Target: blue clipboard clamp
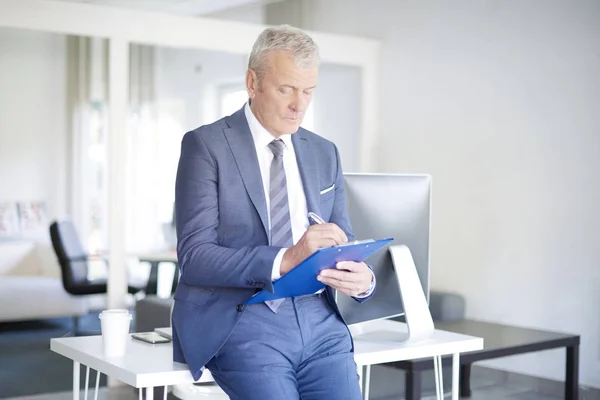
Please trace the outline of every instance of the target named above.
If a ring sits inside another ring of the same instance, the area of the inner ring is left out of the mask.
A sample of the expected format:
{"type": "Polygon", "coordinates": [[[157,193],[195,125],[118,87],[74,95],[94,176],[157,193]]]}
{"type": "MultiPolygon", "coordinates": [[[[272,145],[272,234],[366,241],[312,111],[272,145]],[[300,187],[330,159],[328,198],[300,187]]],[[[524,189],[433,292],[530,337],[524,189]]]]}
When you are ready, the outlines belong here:
{"type": "Polygon", "coordinates": [[[253,304],[283,298],[305,295],[313,293],[325,287],[323,283],[318,281],[316,278],[320,271],[336,267],[337,262],[346,261],[362,262],[391,242],[394,238],[389,238],[373,241],[364,241],[352,244],[348,244],[320,249],[314,253],[293,269],[278,280],[273,284],[274,292],[272,293],[264,289],[257,293],[243,304],[253,304]]]}

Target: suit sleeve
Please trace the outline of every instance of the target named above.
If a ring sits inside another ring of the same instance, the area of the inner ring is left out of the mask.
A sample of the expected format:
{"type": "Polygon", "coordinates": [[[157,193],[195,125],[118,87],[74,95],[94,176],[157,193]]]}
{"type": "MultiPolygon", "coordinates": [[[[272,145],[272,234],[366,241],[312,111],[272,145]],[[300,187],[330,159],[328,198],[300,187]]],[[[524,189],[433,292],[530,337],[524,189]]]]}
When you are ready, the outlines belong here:
{"type": "Polygon", "coordinates": [[[271,279],[273,263],[281,248],[270,246],[244,247],[237,249],[219,246],[218,239],[219,210],[218,205],[218,167],[202,138],[197,132],[187,132],[182,141],[181,152],[177,173],[175,192],[175,209],[178,243],[177,250],[182,280],[188,284],[199,286],[252,288],[264,288],[272,292],[273,288],[271,279]]]}
{"type": "MultiPolygon", "coordinates": [[[[330,222],[334,223],[340,227],[346,234],[349,241],[357,240],[352,232],[352,228],[347,209],[347,207],[344,186],[344,182],[340,156],[336,146],[334,144],[335,155],[337,166],[337,170],[335,182],[335,195],[333,208],[330,220],[330,222]]],[[[354,299],[361,303],[369,299],[374,294],[376,286],[376,280],[374,279],[375,284],[368,296],[362,297],[354,297],[354,299]]],[[[371,266],[368,267],[372,270],[371,266]]]]}

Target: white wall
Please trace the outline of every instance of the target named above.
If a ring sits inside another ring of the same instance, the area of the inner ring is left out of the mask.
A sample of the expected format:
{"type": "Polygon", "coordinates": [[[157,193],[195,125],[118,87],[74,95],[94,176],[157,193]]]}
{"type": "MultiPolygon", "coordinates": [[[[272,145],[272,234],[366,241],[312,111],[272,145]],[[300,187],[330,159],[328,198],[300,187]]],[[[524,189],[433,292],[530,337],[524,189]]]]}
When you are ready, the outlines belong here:
{"type": "Polygon", "coordinates": [[[38,200],[47,201],[49,215],[65,215],[68,205],[69,172],[68,168],[69,140],[66,116],[67,109],[66,98],[66,37],[62,35],[40,33],[14,29],[0,28],[0,200],[16,201],[21,200],[38,200]]]}
{"type": "MultiPolygon", "coordinates": [[[[370,37],[383,41],[380,77],[379,172],[430,172],[434,179],[432,250],[432,286],[465,294],[470,318],[581,334],[580,384],[600,387],[600,143],[600,2],[555,0],[415,1],[306,0],[302,2],[302,25],[308,29],[370,37]]],[[[564,380],[564,352],[558,350],[490,361],[489,366],[553,379],[564,380]]],[[[267,23],[285,22],[268,16],[267,23]]]]}
{"type": "Polygon", "coordinates": [[[264,6],[260,3],[256,4],[252,4],[247,6],[237,7],[213,13],[202,15],[202,17],[228,20],[232,21],[252,23],[257,24],[264,24],[264,6]]]}
{"type": "Polygon", "coordinates": [[[315,91],[313,107],[314,111],[314,129],[316,133],[336,143],[342,160],[342,165],[344,172],[358,172],[360,168],[360,117],[361,75],[360,68],[324,63],[319,67],[319,80],[315,91]]]}
{"type": "Polygon", "coordinates": [[[159,111],[164,113],[169,105],[178,109],[176,118],[181,122],[185,131],[197,128],[202,124],[214,122],[217,117],[216,112],[208,112],[206,103],[213,99],[214,91],[218,85],[239,85],[243,90],[247,63],[247,57],[243,55],[220,52],[169,48],[159,47],[157,51],[157,89],[156,94],[159,105],[159,111]]]}

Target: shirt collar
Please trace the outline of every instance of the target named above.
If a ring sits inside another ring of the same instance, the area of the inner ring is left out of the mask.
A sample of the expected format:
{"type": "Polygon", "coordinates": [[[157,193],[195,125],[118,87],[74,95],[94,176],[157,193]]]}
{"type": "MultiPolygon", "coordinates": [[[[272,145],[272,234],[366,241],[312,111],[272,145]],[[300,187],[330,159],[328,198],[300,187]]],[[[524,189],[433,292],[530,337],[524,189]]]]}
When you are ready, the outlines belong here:
{"type": "MultiPolygon", "coordinates": [[[[250,108],[248,101],[244,108],[246,118],[252,135],[256,146],[259,148],[267,147],[276,137],[274,136],[263,127],[257,119],[250,108]]],[[[284,134],[279,137],[284,143],[286,148],[292,148],[291,134],[284,134]]]]}

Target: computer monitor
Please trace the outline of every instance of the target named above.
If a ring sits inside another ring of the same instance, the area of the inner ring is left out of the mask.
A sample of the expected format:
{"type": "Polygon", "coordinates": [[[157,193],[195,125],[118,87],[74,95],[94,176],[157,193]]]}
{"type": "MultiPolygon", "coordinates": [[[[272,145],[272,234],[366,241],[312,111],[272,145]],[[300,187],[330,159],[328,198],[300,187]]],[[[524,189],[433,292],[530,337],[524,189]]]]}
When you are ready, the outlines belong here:
{"type": "MultiPolygon", "coordinates": [[[[348,211],[354,234],[358,240],[367,239],[381,239],[391,237],[395,239],[389,246],[405,244],[411,251],[420,281],[428,303],[429,301],[429,266],[431,187],[431,177],[427,175],[381,174],[369,174],[347,173],[344,177],[348,211]]],[[[360,304],[350,297],[337,294],[337,304],[347,324],[351,324],[400,316],[404,314],[400,292],[390,253],[387,249],[378,252],[365,261],[373,267],[377,281],[376,293],[367,302],[360,304]]]]}

